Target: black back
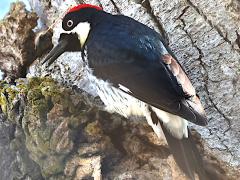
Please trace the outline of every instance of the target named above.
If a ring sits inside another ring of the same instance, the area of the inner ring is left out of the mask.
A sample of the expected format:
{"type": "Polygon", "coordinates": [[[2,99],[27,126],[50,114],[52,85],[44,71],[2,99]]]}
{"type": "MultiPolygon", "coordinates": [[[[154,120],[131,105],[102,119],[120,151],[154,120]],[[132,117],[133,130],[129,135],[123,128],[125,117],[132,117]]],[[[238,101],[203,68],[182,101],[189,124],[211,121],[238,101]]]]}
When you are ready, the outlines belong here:
{"type": "Polygon", "coordinates": [[[96,16],[97,20],[94,20],[95,24],[93,24],[88,38],[85,47],[87,47],[89,66],[93,69],[93,73],[99,78],[103,79],[112,83],[116,88],[120,84],[128,88],[131,91],[127,93],[147,103],[165,111],[178,115],[188,120],[200,125],[206,125],[206,117],[196,112],[186,103],[186,99],[188,98],[174,76],[165,63],[160,59],[164,54],[168,53],[174,56],[168,49],[169,49],[164,43],[160,35],[152,29],[128,17],[120,15],[111,15],[104,12],[100,12],[101,16],[96,16]]]}

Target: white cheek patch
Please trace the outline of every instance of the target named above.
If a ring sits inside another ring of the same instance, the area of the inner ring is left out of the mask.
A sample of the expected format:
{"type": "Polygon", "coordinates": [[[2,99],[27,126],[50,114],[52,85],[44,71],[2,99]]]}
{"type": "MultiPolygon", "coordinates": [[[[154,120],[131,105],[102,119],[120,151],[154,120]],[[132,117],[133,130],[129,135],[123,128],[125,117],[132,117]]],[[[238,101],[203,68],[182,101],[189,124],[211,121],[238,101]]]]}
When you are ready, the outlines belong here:
{"type": "Polygon", "coordinates": [[[78,37],[81,46],[82,48],[85,43],[89,34],[90,29],[91,27],[90,28],[90,23],[86,22],[81,22],[70,32],[75,33],[77,33],[78,37]]]}

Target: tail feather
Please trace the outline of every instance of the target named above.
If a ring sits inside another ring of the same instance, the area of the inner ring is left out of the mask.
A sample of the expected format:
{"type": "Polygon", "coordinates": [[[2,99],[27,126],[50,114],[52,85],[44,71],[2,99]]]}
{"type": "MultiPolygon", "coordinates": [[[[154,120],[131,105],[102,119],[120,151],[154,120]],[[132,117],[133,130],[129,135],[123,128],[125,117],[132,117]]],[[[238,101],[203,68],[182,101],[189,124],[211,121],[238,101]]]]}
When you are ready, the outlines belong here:
{"type": "Polygon", "coordinates": [[[161,122],[161,126],[167,141],[170,148],[170,150],[173,155],[176,162],[181,169],[190,179],[194,180],[195,178],[195,173],[197,174],[200,180],[206,180],[208,179],[203,165],[203,161],[199,151],[198,150],[195,143],[194,144],[193,139],[191,133],[188,128],[188,138],[178,139],[172,136],[162,123],[161,122]]]}

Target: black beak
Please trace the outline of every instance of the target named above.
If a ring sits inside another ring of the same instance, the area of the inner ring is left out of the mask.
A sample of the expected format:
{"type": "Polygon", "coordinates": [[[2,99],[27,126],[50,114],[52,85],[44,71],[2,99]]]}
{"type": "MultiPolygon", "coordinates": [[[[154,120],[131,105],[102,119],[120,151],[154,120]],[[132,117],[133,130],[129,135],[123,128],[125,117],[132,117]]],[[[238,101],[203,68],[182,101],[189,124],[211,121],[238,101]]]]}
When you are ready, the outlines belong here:
{"type": "Polygon", "coordinates": [[[43,64],[45,64],[47,61],[47,67],[51,65],[60,55],[67,51],[75,51],[80,50],[80,42],[78,39],[76,34],[61,34],[60,39],[59,37],[59,41],[57,45],[57,46],[54,47],[45,58],[42,63],[43,64]],[[79,47],[79,48],[76,49],[76,47],[79,47]],[[71,47],[75,47],[75,48],[71,48],[71,47]]]}

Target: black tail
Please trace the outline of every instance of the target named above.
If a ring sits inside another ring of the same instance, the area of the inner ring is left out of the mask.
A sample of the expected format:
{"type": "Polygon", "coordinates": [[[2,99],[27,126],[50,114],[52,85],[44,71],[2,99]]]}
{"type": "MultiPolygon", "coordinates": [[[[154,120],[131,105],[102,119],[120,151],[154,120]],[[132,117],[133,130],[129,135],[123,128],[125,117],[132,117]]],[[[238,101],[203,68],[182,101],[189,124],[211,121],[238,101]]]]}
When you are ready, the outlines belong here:
{"type": "Polygon", "coordinates": [[[172,136],[162,123],[161,124],[162,128],[167,141],[171,152],[173,154],[174,158],[178,165],[181,169],[190,179],[194,180],[195,178],[195,173],[197,174],[200,180],[208,180],[203,164],[203,161],[201,156],[194,142],[190,131],[188,129],[188,138],[178,139],[172,136]]]}

